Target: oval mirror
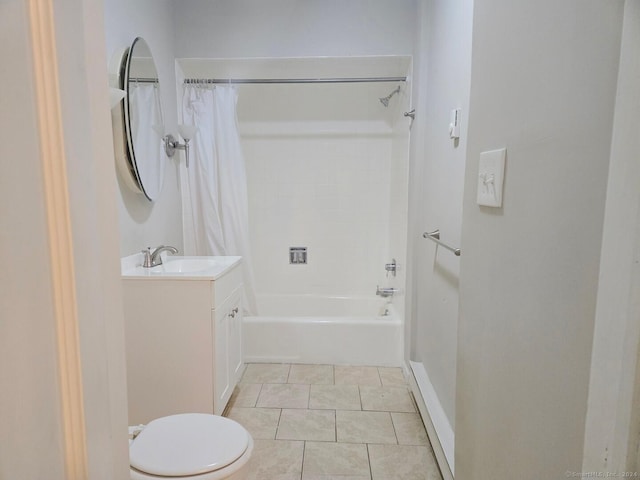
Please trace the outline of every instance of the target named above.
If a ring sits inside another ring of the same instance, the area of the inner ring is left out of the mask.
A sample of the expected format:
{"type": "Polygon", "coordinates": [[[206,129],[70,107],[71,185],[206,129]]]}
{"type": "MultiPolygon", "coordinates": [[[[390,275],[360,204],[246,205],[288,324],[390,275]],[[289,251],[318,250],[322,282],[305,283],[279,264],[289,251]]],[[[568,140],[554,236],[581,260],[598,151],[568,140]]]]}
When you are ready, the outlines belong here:
{"type": "Polygon", "coordinates": [[[127,93],[122,103],[122,126],[120,135],[116,134],[122,141],[116,152],[126,183],[135,190],[141,192],[148,200],[153,201],[158,198],[163,185],[165,164],[164,143],[164,124],[161,106],[158,75],[150,49],[144,39],[137,37],[131,47],[125,50],[121,56],[118,77],[118,87],[127,93]]]}

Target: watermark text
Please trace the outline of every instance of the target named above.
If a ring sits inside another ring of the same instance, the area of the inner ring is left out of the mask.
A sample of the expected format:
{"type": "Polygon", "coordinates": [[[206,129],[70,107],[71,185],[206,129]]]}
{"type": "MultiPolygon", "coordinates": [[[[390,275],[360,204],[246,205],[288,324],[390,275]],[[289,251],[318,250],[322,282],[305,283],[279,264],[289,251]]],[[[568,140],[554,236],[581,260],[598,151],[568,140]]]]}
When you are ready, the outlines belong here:
{"type": "Polygon", "coordinates": [[[566,478],[627,478],[631,479],[636,478],[640,479],[640,472],[603,472],[599,471],[583,472],[568,471],[564,473],[566,478]]]}

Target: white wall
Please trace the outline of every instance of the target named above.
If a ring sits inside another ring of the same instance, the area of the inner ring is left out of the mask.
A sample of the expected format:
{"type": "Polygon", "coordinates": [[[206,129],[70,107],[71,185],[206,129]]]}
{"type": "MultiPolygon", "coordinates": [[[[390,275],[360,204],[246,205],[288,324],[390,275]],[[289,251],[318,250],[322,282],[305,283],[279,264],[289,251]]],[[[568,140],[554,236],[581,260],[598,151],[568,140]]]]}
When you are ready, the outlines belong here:
{"type": "MultiPolygon", "coordinates": [[[[58,259],[51,258],[46,215],[53,202],[46,198],[43,189],[44,170],[41,160],[39,127],[37,123],[30,34],[25,2],[9,2],[0,4],[0,20],[3,37],[0,48],[5,66],[13,74],[2,76],[1,89],[12,94],[1,96],[0,123],[13,140],[2,144],[3,174],[0,180],[2,229],[0,235],[4,265],[0,295],[0,398],[0,478],[63,480],[69,478],[63,463],[65,446],[63,438],[58,348],[69,353],[56,329],[55,306],[51,265],[58,259]]],[[[88,463],[87,478],[98,479],[124,478],[128,475],[128,456],[122,315],[118,261],[117,215],[115,203],[115,176],[113,170],[101,2],[78,0],[55,3],[53,14],[56,39],[49,47],[57,60],[62,116],[59,120],[64,139],[64,154],[55,158],[58,165],[68,167],[63,174],[56,170],[56,178],[67,177],[74,269],[67,274],[75,280],[75,293],[82,367],[82,389],[88,463]]],[[[49,110],[48,122],[57,122],[55,111],[49,110]]],[[[56,85],[51,81],[49,94],[57,95],[56,85]]]]}
{"type": "Polygon", "coordinates": [[[3,263],[0,294],[0,430],[0,478],[49,479],[61,480],[65,477],[62,449],[62,428],[59,411],[60,407],[56,365],[55,332],[49,251],[42,172],[40,161],[29,27],[25,1],[14,0],[0,3],[0,29],[2,36],[0,51],[6,69],[13,74],[1,76],[0,83],[3,93],[0,97],[0,126],[13,141],[2,142],[0,148],[3,172],[0,178],[0,216],[2,220],[0,239],[3,263]],[[40,452],[39,462],[33,459],[33,452],[40,452]]]}
{"type": "Polygon", "coordinates": [[[181,0],[174,3],[176,34],[175,52],[177,57],[247,57],[326,56],[378,55],[412,54],[412,30],[415,0],[351,0],[347,2],[339,0],[274,0],[267,2],[259,0],[181,0]]]}
{"type": "MultiPolygon", "coordinates": [[[[399,140],[394,140],[393,127],[384,121],[403,99],[402,94],[394,97],[388,110],[377,99],[386,95],[397,85],[348,84],[344,85],[259,86],[241,87],[239,98],[239,121],[247,167],[251,240],[257,292],[329,295],[373,295],[377,285],[385,286],[390,282],[385,276],[384,264],[391,260],[390,248],[393,189],[394,213],[402,215],[399,197],[405,192],[404,205],[406,210],[406,156],[401,158],[402,149],[399,140]],[[289,265],[288,248],[294,246],[308,247],[308,265],[289,265]],[[272,112],[273,120],[263,120],[263,111],[272,112]]],[[[399,231],[404,234],[405,216],[395,220],[399,231]]],[[[404,249],[398,244],[395,255],[404,263],[404,249]]],[[[405,138],[409,123],[403,122],[405,138]]]]}
{"type": "Polygon", "coordinates": [[[117,190],[113,165],[111,122],[107,92],[106,46],[103,32],[104,10],[102,2],[84,0],[74,2],[74,9],[56,2],[57,32],[60,52],[59,56],[60,88],[67,160],[70,208],[72,227],[83,382],[86,430],[89,462],[89,478],[96,479],[123,478],[128,472],[127,409],[126,373],[118,244],[117,207],[114,201],[117,190]]]}
{"type": "Polygon", "coordinates": [[[581,471],[586,408],[607,175],[621,32],[622,1],[513,2],[509,0],[475,0],[470,109],[463,217],[456,406],[456,477],[462,480],[480,478],[512,478],[515,471],[521,479],[563,478],[566,471],[581,471]],[[503,207],[497,210],[475,204],[479,152],[504,147],[508,150],[503,207]]]}
{"type": "Polygon", "coordinates": [[[363,135],[346,129],[332,134],[302,133],[293,124],[279,135],[261,136],[242,135],[247,167],[251,240],[257,292],[330,295],[373,295],[378,284],[384,281],[384,264],[388,262],[390,201],[390,179],[392,159],[392,142],[390,134],[363,135]],[[289,265],[288,249],[295,246],[308,247],[308,265],[289,265]]]}
{"type": "Polygon", "coordinates": [[[419,22],[424,35],[417,47],[416,55],[424,69],[419,70],[416,81],[421,87],[417,116],[420,121],[412,130],[412,142],[419,143],[424,153],[412,155],[412,167],[417,178],[412,193],[412,203],[416,213],[411,221],[413,242],[412,259],[414,267],[415,308],[412,319],[411,360],[422,362],[450,424],[455,429],[455,398],[459,272],[460,258],[421,236],[423,232],[440,229],[441,240],[459,248],[462,223],[462,210],[469,103],[472,16],[473,6],[472,0],[444,1],[431,0],[421,3],[419,22]],[[450,138],[448,130],[450,111],[455,108],[462,109],[461,138],[456,141],[450,138]]]}
{"type": "Polygon", "coordinates": [[[251,234],[257,293],[280,293],[346,295],[373,295],[387,256],[390,183],[391,143],[389,136],[379,136],[362,139],[356,135],[322,136],[309,134],[293,139],[253,139],[243,136],[243,146],[246,154],[249,185],[251,234]],[[288,264],[288,250],[290,246],[308,247],[308,262],[306,266],[288,264]]]}
{"type": "Polygon", "coordinates": [[[608,184],[595,325],[584,451],[583,471],[604,471],[611,472],[634,471],[638,468],[637,460],[639,424],[638,391],[638,341],[640,334],[640,188],[640,163],[637,156],[640,151],[640,82],[640,1],[626,0],[625,5],[620,64],[608,184]]]}
{"type": "MultiPolygon", "coordinates": [[[[175,80],[174,27],[172,16],[173,9],[171,0],[105,0],[105,21],[107,58],[109,62],[116,51],[131,44],[136,37],[141,36],[147,41],[154,57],[161,85],[161,99],[167,133],[177,134],[177,118],[175,80]]],[[[124,256],[135,253],[148,246],[153,247],[162,244],[172,245],[182,250],[182,232],[181,201],[177,163],[178,154],[171,159],[165,157],[166,168],[163,191],[155,202],[150,202],[140,193],[135,192],[126,185],[118,173],[119,196],[120,254],[124,256]]]]}

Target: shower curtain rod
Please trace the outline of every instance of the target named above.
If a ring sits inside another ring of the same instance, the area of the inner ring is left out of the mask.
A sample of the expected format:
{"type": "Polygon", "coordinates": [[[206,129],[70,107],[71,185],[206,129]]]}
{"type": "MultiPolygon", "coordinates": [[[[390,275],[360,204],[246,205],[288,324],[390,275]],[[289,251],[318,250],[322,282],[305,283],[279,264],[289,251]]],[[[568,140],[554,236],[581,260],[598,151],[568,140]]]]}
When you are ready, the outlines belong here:
{"type": "Polygon", "coordinates": [[[156,84],[160,82],[159,81],[158,78],[144,77],[130,77],[128,82],[139,83],[152,83],[156,84]]]}
{"type": "Polygon", "coordinates": [[[297,79],[291,78],[234,79],[207,78],[195,79],[185,79],[183,84],[296,84],[319,83],[360,83],[383,82],[405,82],[407,77],[357,77],[355,78],[301,78],[297,79]]]}

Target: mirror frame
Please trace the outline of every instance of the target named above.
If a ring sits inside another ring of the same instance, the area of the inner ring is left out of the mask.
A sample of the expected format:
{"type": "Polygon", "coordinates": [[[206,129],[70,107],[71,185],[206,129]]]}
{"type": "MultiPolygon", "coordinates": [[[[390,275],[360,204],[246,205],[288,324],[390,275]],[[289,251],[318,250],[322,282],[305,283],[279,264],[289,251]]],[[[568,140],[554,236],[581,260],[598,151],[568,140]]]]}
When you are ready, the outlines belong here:
{"type": "MultiPolygon", "coordinates": [[[[148,187],[146,188],[137,162],[131,126],[130,95],[130,72],[133,50],[140,41],[151,51],[146,41],[141,37],[136,37],[130,47],[126,47],[113,57],[111,71],[112,85],[126,92],[125,98],[119,102],[119,107],[112,109],[112,116],[114,131],[114,139],[116,154],[116,162],[123,178],[128,187],[137,192],[143,194],[145,198],[151,202],[155,201],[161,193],[164,180],[164,170],[167,164],[163,162],[165,154],[163,148],[159,159],[160,178],[157,194],[153,195],[148,187]]],[[[157,70],[153,56],[151,58],[157,76],[157,70]]]]}

